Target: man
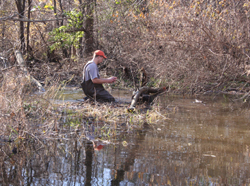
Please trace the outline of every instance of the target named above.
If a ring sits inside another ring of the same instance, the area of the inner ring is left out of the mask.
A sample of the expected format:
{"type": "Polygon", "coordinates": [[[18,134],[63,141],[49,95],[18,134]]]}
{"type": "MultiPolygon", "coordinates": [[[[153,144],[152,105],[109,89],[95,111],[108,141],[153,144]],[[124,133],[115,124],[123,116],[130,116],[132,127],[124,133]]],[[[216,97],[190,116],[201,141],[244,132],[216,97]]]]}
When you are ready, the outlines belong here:
{"type": "Polygon", "coordinates": [[[86,96],[97,101],[104,102],[114,102],[115,100],[113,96],[107,91],[104,88],[102,84],[105,83],[114,83],[117,79],[117,77],[104,78],[100,78],[99,71],[97,65],[101,63],[102,63],[103,60],[107,58],[104,53],[104,52],[100,50],[96,50],[93,55],[93,59],[87,63],[84,67],[83,74],[83,81],[81,84],[83,90],[86,96]]]}

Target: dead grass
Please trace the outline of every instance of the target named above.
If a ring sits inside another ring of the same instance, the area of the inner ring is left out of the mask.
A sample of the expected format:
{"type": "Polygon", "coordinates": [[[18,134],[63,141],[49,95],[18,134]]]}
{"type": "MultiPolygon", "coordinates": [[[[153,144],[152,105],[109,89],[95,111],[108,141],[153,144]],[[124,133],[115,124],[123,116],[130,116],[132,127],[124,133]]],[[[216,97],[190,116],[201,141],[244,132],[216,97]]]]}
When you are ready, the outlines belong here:
{"type": "Polygon", "coordinates": [[[157,111],[157,107],[151,110],[140,110],[139,106],[136,113],[128,113],[126,108],[130,105],[117,103],[113,104],[87,103],[88,102],[72,103],[67,103],[67,102],[59,104],[55,102],[57,98],[59,90],[63,89],[66,84],[57,83],[53,86],[45,86],[46,92],[42,94],[32,92],[34,89],[32,84],[17,71],[19,70],[12,69],[4,74],[4,80],[2,78],[0,95],[1,101],[0,120],[2,125],[2,129],[0,135],[2,139],[8,139],[12,141],[18,139],[35,139],[39,141],[51,138],[55,139],[60,138],[67,138],[72,135],[87,139],[89,133],[94,132],[96,137],[100,137],[107,140],[118,134],[122,131],[127,131],[142,127],[143,123],[153,123],[160,119],[161,120],[166,120],[168,116],[164,116],[157,111]],[[28,91],[28,87],[32,88],[28,91]],[[93,132],[92,126],[95,128],[93,132]]]}

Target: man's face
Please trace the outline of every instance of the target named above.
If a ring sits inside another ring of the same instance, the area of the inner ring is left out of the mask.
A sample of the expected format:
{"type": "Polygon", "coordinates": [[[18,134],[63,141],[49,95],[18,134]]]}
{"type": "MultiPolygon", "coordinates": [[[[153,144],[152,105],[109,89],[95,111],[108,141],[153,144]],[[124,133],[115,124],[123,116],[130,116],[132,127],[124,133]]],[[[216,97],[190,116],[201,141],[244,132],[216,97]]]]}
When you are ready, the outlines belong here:
{"type": "Polygon", "coordinates": [[[104,59],[102,56],[98,56],[98,64],[100,64],[104,59]]]}

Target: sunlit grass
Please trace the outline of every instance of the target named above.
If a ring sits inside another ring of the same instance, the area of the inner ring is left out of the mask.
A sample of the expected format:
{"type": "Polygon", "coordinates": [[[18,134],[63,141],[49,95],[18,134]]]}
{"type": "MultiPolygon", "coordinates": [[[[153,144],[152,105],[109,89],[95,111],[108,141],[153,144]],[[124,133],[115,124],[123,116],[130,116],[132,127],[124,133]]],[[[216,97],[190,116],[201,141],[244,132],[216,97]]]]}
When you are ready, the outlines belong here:
{"type": "MultiPolygon", "coordinates": [[[[24,91],[24,87],[34,86],[27,82],[17,78],[9,78],[10,82],[5,78],[2,82],[2,86],[0,91],[1,105],[1,115],[0,119],[2,124],[2,129],[0,135],[13,140],[18,138],[27,139],[33,138],[38,139],[69,137],[73,135],[84,138],[90,132],[90,128],[94,125],[94,131],[95,136],[105,139],[110,139],[118,134],[122,131],[127,131],[135,129],[142,128],[144,123],[153,124],[159,121],[168,119],[167,117],[159,113],[159,105],[154,106],[149,110],[145,110],[143,105],[139,105],[134,113],[127,112],[128,104],[118,103],[107,103],[103,104],[95,102],[67,102],[63,101],[58,103],[56,101],[62,92],[61,90],[65,88],[65,84],[55,83],[55,86],[45,87],[46,92],[41,94],[37,94],[31,91],[24,91]],[[22,86],[18,86],[19,81],[23,82],[22,86]]],[[[13,75],[15,76],[16,71],[13,75]]]]}

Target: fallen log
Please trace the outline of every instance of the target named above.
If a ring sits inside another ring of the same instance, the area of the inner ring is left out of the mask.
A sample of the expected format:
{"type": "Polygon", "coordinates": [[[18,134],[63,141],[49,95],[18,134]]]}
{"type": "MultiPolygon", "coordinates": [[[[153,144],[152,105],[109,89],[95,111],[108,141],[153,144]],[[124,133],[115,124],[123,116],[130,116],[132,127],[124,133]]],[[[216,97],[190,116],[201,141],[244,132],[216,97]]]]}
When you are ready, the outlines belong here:
{"type": "Polygon", "coordinates": [[[130,106],[127,110],[129,112],[134,112],[135,108],[136,105],[139,100],[141,100],[143,102],[152,103],[155,98],[161,93],[165,91],[166,91],[166,87],[160,88],[153,88],[147,87],[143,87],[141,88],[133,94],[132,99],[130,106]]]}
{"type": "Polygon", "coordinates": [[[22,71],[28,80],[29,80],[37,86],[40,92],[45,92],[45,90],[38,80],[36,80],[33,76],[32,77],[29,73],[27,69],[26,63],[23,58],[21,52],[18,50],[16,50],[15,53],[16,58],[19,65],[22,71]]]}

